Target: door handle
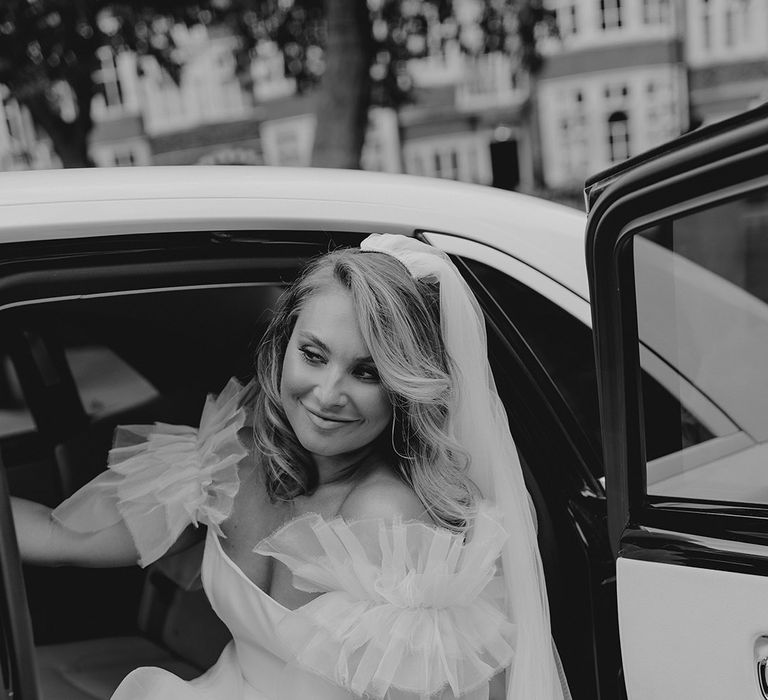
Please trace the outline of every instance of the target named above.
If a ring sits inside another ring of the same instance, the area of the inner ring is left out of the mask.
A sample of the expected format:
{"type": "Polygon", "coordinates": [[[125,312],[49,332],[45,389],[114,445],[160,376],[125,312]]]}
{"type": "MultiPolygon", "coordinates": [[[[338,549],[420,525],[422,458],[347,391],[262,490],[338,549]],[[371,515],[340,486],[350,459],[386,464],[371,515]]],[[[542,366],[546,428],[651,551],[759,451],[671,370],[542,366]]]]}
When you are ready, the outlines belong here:
{"type": "Polygon", "coordinates": [[[758,686],[764,699],[768,700],[768,636],[761,636],[756,640],[755,647],[756,666],[758,686]]]}

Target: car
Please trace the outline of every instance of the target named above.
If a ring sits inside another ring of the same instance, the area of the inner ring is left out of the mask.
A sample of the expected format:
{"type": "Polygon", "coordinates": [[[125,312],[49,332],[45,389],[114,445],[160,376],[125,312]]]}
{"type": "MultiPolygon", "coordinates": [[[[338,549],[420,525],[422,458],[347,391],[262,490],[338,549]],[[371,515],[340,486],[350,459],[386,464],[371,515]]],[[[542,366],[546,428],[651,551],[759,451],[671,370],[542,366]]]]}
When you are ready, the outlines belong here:
{"type": "MultiPolygon", "coordinates": [[[[252,374],[254,350],[277,296],[308,258],[332,247],[355,245],[371,232],[415,235],[451,255],[485,310],[491,363],[534,502],[555,638],[574,699],[768,697],[768,623],[759,608],[766,574],[764,469],[768,419],[766,236],[764,148],[768,108],[696,132],[595,176],[586,185],[587,213],[521,194],[425,178],[345,171],[243,167],[139,168],[0,173],[0,490],[54,505],[103,469],[115,425],[157,421],[195,425],[206,394],[221,389],[228,377],[252,374]]],[[[133,665],[164,665],[189,678],[210,664],[228,638],[199,592],[175,585],[184,557],[139,570],[44,569],[20,565],[5,492],[0,495],[2,679],[15,698],[106,697],[133,665]]]]}

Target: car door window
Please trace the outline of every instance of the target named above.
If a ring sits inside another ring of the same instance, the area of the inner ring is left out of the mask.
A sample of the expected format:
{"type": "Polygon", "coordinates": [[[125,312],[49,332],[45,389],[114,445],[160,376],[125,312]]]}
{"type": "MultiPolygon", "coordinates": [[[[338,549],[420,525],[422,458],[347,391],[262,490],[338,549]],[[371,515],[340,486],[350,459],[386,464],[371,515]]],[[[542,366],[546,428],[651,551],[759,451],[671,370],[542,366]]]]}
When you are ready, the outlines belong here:
{"type": "MultiPolygon", "coordinates": [[[[86,414],[94,420],[140,405],[157,397],[157,391],[142,375],[110,349],[101,345],[67,347],[64,351],[86,414]]],[[[13,362],[8,354],[0,358],[0,440],[7,437],[35,432],[34,419],[28,407],[13,362]]]]}
{"type": "MultiPolygon", "coordinates": [[[[517,280],[490,266],[467,258],[462,258],[472,271],[495,299],[509,319],[514,324],[550,377],[590,441],[596,454],[600,454],[601,444],[596,377],[591,332],[587,326],[556,304],[517,280]]],[[[604,476],[602,472],[595,474],[596,478],[604,476]]]]}
{"type": "Polygon", "coordinates": [[[761,272],[768,262],[768,191],[761,190],[648,227],[633,239],[633,251],[638,333],[642,346],[641,357],[667,368],[664,390],[678,401],[679,411],[665,411],[661,421],[653,392],[643,385],[645,425],[647,493],[653,496],[750,503],[768,503],[768,476],[765,469],[768,453],[768,280],[761,272]],[[660,453],[652,447],[662,441],[666,448],[660,453]]]}
{"type": "MultiPolygon", "coordinates": [[[[45,394],[30,393],[23,372],[15,372],[10,352],[5,363],[6,377],[2,399],[10,410],[26,415],[25,434],[0,435],[0,452],[11,494],[53,505],[105,468],[115,425],[160,422],[196,425],[206,393],[220,391],[230,376],[236,375],[245,380],[252,376],[254,351],[283,287],[280,283],[262,284],[256,280],[246,283],[146,290],[129,290],[77,299],[67,298],[26,305],[22,304],[0,311],[0,323],[20,336],[44,338],[48,349],[62,352],[87,419],[72,435],[53,436],[33,424],[32,415],[45,394]]],[[[176,609],[163,596],[171,596],[161,580],[140,578],[138,571],[27,568],[24,577],[37,644],[57,644],[73,640],[134,635],[137,628],[148,635],[170,636],[162,641],[187,660],[210,664],[221,649],[216,634],[191,651],[164,629],[176,609]],[[99,590],[111,590],[110,597],[101,596],[99,590]],[[117,598],[123,603],[116,607],[108,602],[117,598]]],[[[175,626],[198,624],[195,616],[172,621],[175,626]]],[[[193,614],[204,614],[192,600],[193,614]]]]}
{"type": "Polygon", "coordinates": [[[0,358],[0,439],[13,435],[28,433],[34,430],[34,421],[31,414],[26,405],[21,391],[13,364],[8,354],[2,354],[0,358]]]}
{"type": "MultiPolygon", "coordinates": [[[[491,293],[523,337],[552,380],[591,443],[596,453],[600,455],[602,443],[597,392],[597,381],[591,328],[558,305],[519,281],[488,265],[463,258],[473,272],[491,293]]],[[[686,385],[686,391],[680,391],[681,376],[643,346],[641,356],[643,393],[646,399],[645,419],[647,438],[646,448],[649,459],[655,459],[657,472],[664,466],[663,458],[680,452],[683,445],[697,444],[713,438],[713,433],[681,400],[681,396],[690,403],[696,395],[695,389],[686,385]]],[[[698,396],[697,408],[704,415],[718,414],[706,397],[698,396]]],[[[596,478],[604,476],[601,471],[596,478]]]]}

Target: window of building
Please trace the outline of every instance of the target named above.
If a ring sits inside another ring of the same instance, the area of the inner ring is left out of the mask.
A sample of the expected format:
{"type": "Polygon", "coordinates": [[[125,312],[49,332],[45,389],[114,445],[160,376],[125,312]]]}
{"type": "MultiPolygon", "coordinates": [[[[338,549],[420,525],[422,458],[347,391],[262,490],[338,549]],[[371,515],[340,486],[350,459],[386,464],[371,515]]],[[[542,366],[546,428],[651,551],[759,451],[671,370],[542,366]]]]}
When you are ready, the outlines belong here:
{"type": "Polygon", "coordinates": [[[558,6],[554,8],[556,24],[561,37],[577,34],[579,29],[578,20],[577,6],[575,2],[566,1],[560,2],[558,6]]]}
{"type": "Polygon", "coordinates": [[[12,144],[15,142],[19,145],[23,140],[24,132],[21,111],[19,104],[14,100],[10,100],[4,104],[5,125],[12,144]]]}
{"type": "Polygon", "coordinates": [[[726,46],[731,48],[749,39],[752,9],[749,0],[729,0],[724,10],[723,21],[724,19],[724,41],[726,46]]]}
{"type": "Polygon", "coordinates": [[[120,83],[117,66],[117,55],[108,47],[100,47],[97,53],[100,63],[100,67],[94,74],[94,81],[98,91],[103,97],[106,109],[113,109],[122,107],[124,103],[124,99],[123,90],[120,83]]]}
{"type": "Polygon", "coordinates": [[[620,28],[623,26],[622,7],[621,0],[600,0],[600,15],[601,29],[606,30],[620,28]]]}
{"type": "Polygon", "coordinates": [[[724,29],[725,45],[728,47],[733,47],[735,43],[734,13],[733,8],[729,6],[726,9],[724,15],[724,29]]]}
{"type": "Polygon", "coordinates": [[[301,155],[300,138],[295,129],[289,128],[284,128],[277,131],[276,136],[277,149],[280,156],[280,164],[287,166],[296,166],[301,165],[301,155]]]}
{"type": "Polygon", "coordinates": [[[701,0],[701,11],[702,33],[702,43],[705,50],[711,49],[712,45],[712,17],[710,0],[701,0]]]}
{"type": "Polygon", "coordinates": [[[604,90],[604,96],[606,101],[610,107],[619,108],[624,108],[629,94],[629,88],[627,84],[622,83],[607,84],[604,90]]]}
{"type": "Polygon", "coordinates": [[[442,160],[440,151],[435,151],[433,154],[433,171],[435,177],[443,177],[442,164],[442,160]]]}
{"type": "Polygon", "coordinates": [[[670,18],[670,7],[669,0],[643,0],[642,15],[644,24],[649,25],[661,25],[669,22],[670,18]]]}
{"type": "Polygon", "coordinates": [[[457,150],[452,149],[449,153],[449,158],[450,168],[449,170],[451,179],[458,179],[459,171],[459,156],[457,150]]]}
{"type": "Polygon", "coordinates": [[[406,173],[485,184],[490,184],[492,179],[488,134],[474,133],[470,135],[447,135],[443,137],[426,139],[422,141],[407,143],[405,147],[404,160],[406,173]]]}
{"type": "Polygon", "coordinates": [[[574,89],[569,91],[564,91],[559,102],[561,106],[558,123],[558,133],[559,141],[557,150],[561,168],[566,178],[575,182],[582,181],[589,173],[589,134],[587,126],[588,122],[586,111],[585,97],[582,89],[574,89]]]}
{"type": "Polygon", "coordinates": [[[741,0],[740,4],[741,12],[741,22],[743,37],[745,40],[749,40],[751,36],[752,10],[752,4],[751,0],[741,0]]]}
{"type": "Polygon", "coordinates": [[[136,165],[136,158],[132,149],[129,148],[125,149],[116,149],[114,152],[114,165],[119,167],[136,165]]]}
{"type": "Polygon", "coordinates": [[[627,112],[620,110],[611,113],[608,118],[608,132],[609,158],[612,163],[623,161],[630,156],[630,143],[629,120],[627,112]]]}

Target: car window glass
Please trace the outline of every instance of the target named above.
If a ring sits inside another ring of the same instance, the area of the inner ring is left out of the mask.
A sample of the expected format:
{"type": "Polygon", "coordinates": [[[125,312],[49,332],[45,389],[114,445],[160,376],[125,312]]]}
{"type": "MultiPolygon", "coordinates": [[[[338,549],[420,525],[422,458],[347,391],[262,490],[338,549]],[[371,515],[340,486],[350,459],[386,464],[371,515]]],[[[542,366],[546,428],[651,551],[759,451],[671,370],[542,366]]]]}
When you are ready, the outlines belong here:
{"type": "Polygon", "coordinates": [[[19,386],[14,367],[9,355],[0,355],[0,437],[33,431],[34,423],[31,414],[26,406],[23,395],[19,386]]]}
{"type": "Polygon", "coordinates": [[[65,351],[84,409],[89,416],[99,418],[140,405],[157,397],[158,392],[151,383],[109,348],[96,345],[89,345],[79,347],[69,348],[65,351]]]}
{"type": "MultiPolygon", "coordinates": [[[[83,347],[69,347],[64,350],[84,409],[87,415],[93,418],[105,417],[115,412],[137,406],[156,397],[157,391],[144,377],[112,351],[104,346],[91,345],[83,347]]],[[[0,438],[35,431],[34,419],[28,407],[10,356],[6,355],[0,361],[0,438]]]]}
{"type": "Polygon", "coordinates": [[[660,421],[653,392],[643,385],[648,494],[660,496],[749,503],[768,503],[768,479],[764,468],[768,455],[768,275],[768,196],[762,190],[656,225],[634,238],[633,250],[638,330],[642,355],[668,370],[663,374],[665,390],[677,398],[681,410],[666,413],[660,421]],[[665,455],[652,448],[661,441],[666,444],[665,455]]]}
{"type": "MultiPolygon", "coordinates": [[[[596,454],[601,454],[601,444],[596,375],[591,331],[583,323],[548,299],[500,271],[477,261],[463,259],[501,307],[505,314],[515,326],[549,375],[591,442],[596,454]]],[[[601,471],[596,478],[604,476],[601,471]]]]}
{"type": "MultiPolygon", "coordinates": [[[[6,381],[0,388],[3,409],[25,412],[30,432],[0,436],[0,454],[11,494],[52,506],[105,469],[115,426],[161,422],[179,425],[197,425],[206,394],[220,391],[232,375],[245,381],[253,375],[255,351],[283,287],[282,283],[259,284],[259,282],[126,292],[24,305],[0,311],[4,339],[13,331],[18,341],[12,350],[20,371],[14,372],[9,352],[4,364],[6,381]],[[52,356],[62,350],[74,382],[60,388],[34,387],[18,359],[24,352],[24,338],[43,338],[52,356]],[[73,432],[61,431],[61,407],[70,408],[75,390],[87,415],[86,422],[73,424],[73,432]],[[49,389],[53,407],[45,406],[55,436],[32,424],[31,413],[37,415],[41,403],[47,403],[49,389]]],[[[178,629],[178,616],[183,616],[183,624],[201,627],[215,615],[196,598],[180,612],[176,607],[181,593],[162,579],[148,577],[144,584],[138,571],[29,567],[24,574],[36,642],[45,646],[78,640],[135,635],[138,630],[152,630],[173,653],[196,665],[201,658],[209,665],[221,651],[220,638],[207,627],[205,641],[190,651],[173,631],[178,629]]]]}

